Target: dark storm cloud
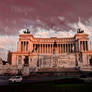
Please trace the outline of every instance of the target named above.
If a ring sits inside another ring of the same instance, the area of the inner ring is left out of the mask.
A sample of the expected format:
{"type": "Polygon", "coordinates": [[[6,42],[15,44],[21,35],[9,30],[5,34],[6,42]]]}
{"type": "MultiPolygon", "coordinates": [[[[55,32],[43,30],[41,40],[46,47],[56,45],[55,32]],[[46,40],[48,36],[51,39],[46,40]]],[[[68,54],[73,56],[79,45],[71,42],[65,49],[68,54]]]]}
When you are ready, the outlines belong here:
{"type": "Polygon", "coordinates": [[[72,29],[66,24],[70,23],[77,22],[79,17],[82,18],[82,21],[85,21],[89,19],[92,15],[92,1],[90,0],[0,0],[0,34],[17,34],[18,30],[19,30],[26,27],[26,26],[33,25],[34,27],[39,26],[49,28],[56,28],[54,29],[58,30],[57,27],[62,29],[67,30],[72,29]],[[59,18],[60,16],[65,18],[63,19],[65,20],[60,20],[59,18]]]}

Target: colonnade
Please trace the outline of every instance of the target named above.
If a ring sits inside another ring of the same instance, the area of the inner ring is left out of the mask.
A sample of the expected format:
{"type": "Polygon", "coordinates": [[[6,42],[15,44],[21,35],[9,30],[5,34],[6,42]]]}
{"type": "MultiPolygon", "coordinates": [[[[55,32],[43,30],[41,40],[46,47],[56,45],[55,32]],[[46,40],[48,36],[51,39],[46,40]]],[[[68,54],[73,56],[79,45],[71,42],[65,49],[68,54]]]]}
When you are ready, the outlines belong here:
{"type": "Polygon", "coordinates": [[[73,43],[69,43],[71,44],[57,44],[56,48],[55,46],[54,48],[54,44],[38,44],[40,45],[36,44],[33,44],[34,53],[49,53],[47,54],[52,53],[53,53],[54,49],[58,54],[63,53],[74,52],[73,47],[73,43]]]}
{"type": "Polygon", "coordinates": [[[88,41],[80,41],[80,51],[87,51],[88,49],[88,41]]]}
{"type": "Polygon", "coordinates": [[[28,43],[29,45],[28,41],[21,41],[21,51],[25,51],[23,52],[28,51],[28,46],[29,48],[28,43]]]}
{"type": "MultiPolygon", "coordinates": [[[[68,43],[64,44],[66,43],[59,44],[61,43],[57,43],[56,47],[54,47],[54,44],[46,43],[47,44],[43,43],[44,44],[41,43],[37,44],[33,44],[33,52],[36,53],[49,53],[47,54],[52,53],[53,53],[54,49],[58,54],[63,53],[69,53],[74,52],[75,48],[73,44],[73,42],[72,43],[68,43]]],[[[87,51],[88,49],[88,41],[80,41],[79,47],[79,51],[87,51]]],[[[24,52],[29,50],[29,42],[27,41],[21,41],[21,51],[25,51],[24,52]]],[[[76,47],[77,47],[77,46],[76,45],[76,47]]]]}

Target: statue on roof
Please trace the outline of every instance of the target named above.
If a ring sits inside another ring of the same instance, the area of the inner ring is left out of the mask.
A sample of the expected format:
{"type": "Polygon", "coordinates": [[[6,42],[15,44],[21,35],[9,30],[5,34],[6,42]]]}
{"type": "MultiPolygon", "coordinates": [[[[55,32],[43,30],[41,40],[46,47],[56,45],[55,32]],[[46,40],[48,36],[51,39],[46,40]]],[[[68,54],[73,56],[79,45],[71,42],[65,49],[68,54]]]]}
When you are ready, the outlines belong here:
{"type": "Polygon", "coordinates": [[[30,34],[30,33],[29,29],[27,29],[23,31],[25,35],[26,34],[30,34]]]}
{"type": "Polygon", "coordinates": [[[84,33],[84,30],[81,30],[79,27],[77,30],[77,33],[84,33]]]}

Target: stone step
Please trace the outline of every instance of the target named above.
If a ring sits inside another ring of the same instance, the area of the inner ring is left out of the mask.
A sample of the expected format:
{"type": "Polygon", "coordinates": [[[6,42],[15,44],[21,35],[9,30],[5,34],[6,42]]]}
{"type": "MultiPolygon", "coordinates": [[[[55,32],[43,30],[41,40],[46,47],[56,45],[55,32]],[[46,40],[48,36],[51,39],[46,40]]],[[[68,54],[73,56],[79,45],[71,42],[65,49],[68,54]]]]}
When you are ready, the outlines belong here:
{"type": "Polygon", "coordinates": [[[77,72],[79,71],[74,68],[42,68],[37,70],[40,72],[77,72]]]}

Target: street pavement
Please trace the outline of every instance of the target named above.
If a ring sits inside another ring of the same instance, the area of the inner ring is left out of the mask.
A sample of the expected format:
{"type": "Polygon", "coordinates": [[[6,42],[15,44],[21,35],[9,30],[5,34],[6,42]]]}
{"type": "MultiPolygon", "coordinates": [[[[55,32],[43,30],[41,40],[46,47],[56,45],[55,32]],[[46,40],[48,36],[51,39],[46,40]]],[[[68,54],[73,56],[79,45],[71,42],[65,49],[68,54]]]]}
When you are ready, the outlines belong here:
{"type": "MultiPolygon", "coordinates": [[[[34,83],[38,82],[51,81],[58,79],[62,79],[64,77],[50,77],[46,76],[38,77],[40,76],[36,76],[34,77],[29,77],[25,78],[24,76],[22,83],[34,83]]],[[[8,79],[12,76],[0,76],[0,86],[9,85],[8,79]]]]}

